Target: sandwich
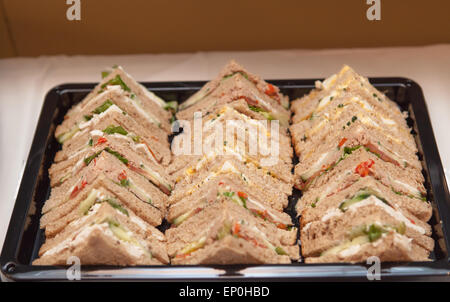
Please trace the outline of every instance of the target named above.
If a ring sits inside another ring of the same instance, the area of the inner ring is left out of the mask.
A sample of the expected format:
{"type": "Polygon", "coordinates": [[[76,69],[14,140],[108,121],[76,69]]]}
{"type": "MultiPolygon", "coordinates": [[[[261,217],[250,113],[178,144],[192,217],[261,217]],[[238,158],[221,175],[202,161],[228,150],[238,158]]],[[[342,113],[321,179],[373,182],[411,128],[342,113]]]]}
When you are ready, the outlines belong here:
{"type": "MultiPolygon", "coordinates": [[[[335,183],[331,180],[330,185],[318,187],[307,191],[297,203],[296,207],[297,213],[302,215],[304,220],[309,220],[309,215],[318,219],[331,206],[336,209],[344,200],[348,200],[347,204],[357,202],[372,195],[378,196],[385,201],[392,207],[400,211],[406,215],[409,214],[417,218],[410,217],[415,221],[418,219],[425,222],[431,218],[432,212],[431,204],[424,199],[417,198],[411,195],[401,194],[392,187],[384,184],[379,180],[369,175],[364,177],[357,177],[352,180],[349,179],[354,177],[349,176],[340,183],[335,183]]],[[[344,208],[345,202],[342,206],[344,208]]]]}
{"type": "MultiPolygon", "coordinates": [[[[177,156],[168,168],[168,173],[176,181],[193,174],[192,171],[197,171],[201,169],[203,165],[207,165],[209,161],[214,160],[223,155],[233,157],[240,161],[249,163],[285,182],[292,182],[292,177],[291,173],[293,152],[290,143],[290,139],[286,136],[277,132],[263,123],[253,120],[229,107],[225,106],[219,112],[206,116],[203,120],[204,125],[201,135],[201,144],[202,152],[195,156],[192,150],[199,139],[198,129],[194,129],[197,133],[185,132],[183,127],[183,133],[174,138],[172,146],[176,146],[179,150],[183,150],[185,144],[189,145],[191,154],[187,155],[181,154],[177,156]]],[[[192,124],[189,129],[193,129],[192,124]]]]}
{"type": "Polygon", "coordinates": [[[122,140],[126,137],[135,141],[135,142],[144,144],[155,160],[163,165],[169,164],[171,160],[171,153],[167,135],[160,137],[155,136],[155,133],[146,128],[140,127],[136,121],[127,114],[124,115],[122,110],[114,104],[113,104],[104,111],[78,126],[79,131],[75,134],[63,144],[62,150],[55,155],[55,162],[59,162],[67,159],[90,147],[91,131],[95,130],[103,132],[107,134],[123,134],[122,140]]]}
{"type": "Polygon", "coordinates": [[[65,182],[60,186],[52,189],[50,197],[46,202],[42,210],[41,224],[41,228],[45,228],[46,235],[50,237],[61,231],[64,227],[72,221],[84,215],[89,207],[98,200],[108,199],[110,197],[114,198],[124,207],[130,209],[148,223],[155,226],[160,224],[165,214],[165,209],[167,196],[143,177],[127,167],[115,156],[107,152],[101,152],[98,156],[90,161],[88,165],[81,170],[78,175],[65,182]]]}
{"type": "Polygon", "coordinates": [[[154,119],[147,110],[146,112],[135,100],[131,99],[123,89],[119,86],[110,86],[104,89],[105,91],[92,98],[88,103],[78,105],[79,109],[63,120],[62,124],[58,126],[55,132],[60,143],[63,143],[71,137],[67,134],[74,133],[74,129],[79,129],[81,124],[83,124],[89,121],[95,116],[107,110],[110,106],[115,105],[121,109],[123,113],[128,115],[136,121],[140,125],[147,129],[156,137],[160,140],[163,141],[167,140],[167,132],[161,128],[160,123],[154,120],[154,119]]]}
{"type": "Polygon", "coordinates": [[[39,251],[39,258],[33,261],[33,265],[66,265],[69,257],[74,256],[78,257],[82,265],[117,265],[121,266],[130,265],[160,265],[169,263],[164,235],[159,231],[145,222],[129,210],[124,209],[111,200],[97,202],[89,208],[83,216],[73,221],[61,232],[54,237],[46,240],[39,251]]]}
{"type": "MultiPolygon", "coordinates": [[[[133,106],[139,111],[145,115],[148,120],[159,128],[164,129],[167,133],[171,133],[171,125],[170,121],[172,117],[172,110],[176,110],[176,103],[172,102],[166,102],[137,82],[119,66],[120,67],[113,67],[112,72],[104,72],[102,81],[78,104],[70,109],[66,115],[65,119],[72,119],[72,115],[77,115],[93,99],[105,91],[112,86],[119,86],[133,102],[133,106]]],[[[62,133],[58,131],[54,133],[58,138],[62,133]]]]}
{"type": "Polygon", "coordinates": [[[266,200],[267,196],[264,192],[248,185],[239,175],[232,173],[227,173],[219,177],[213,179],[199,187],[196,192],[183,198],[178,202],[171,205],[168,210],[167,220],[174,226],[179,226],[191,217],[205,209],[216,200],[218,196],[224,196],[228,198],[244,208],[258,218],[264,220],[273,224],[277,227],[284,230],[292,230],[293,224],[290,216],[284,212],[275,209],[271,207],[271,203],[266,200]]]}
{"type": "Polygon", "coordinates": [[[270,223],[257,218],[241,206],[224,196],[220,196],[217,200],[197,214],[187,219],[183,224],[166,230],[168,253],[173,264],[251,264],[274,263],[289,263],[293,260],[298,260],[298,245],[295,244],[296,236],[292,236],[292,230],[282,230],[270,223]]]}
{"type": "Polygon", "coordinates": [[[429,251],[412,242],[412,239],[393,230],[386,230],[370,225],[368,230],[364,234],[348,240],[324,252],[319,256],[305,258],[305,263],[333,263],[348,262],[352,263],[365,262],[371,257],[376,256],[380,261],[385,262],[412,261],[429,261],[429,251]],[[377,234],[382,233],[381,237],[373,233],[377,234]],[[369,238],[373,238],[371,242],[369,238]]]}
{"type": "MultiPolygon", "coordinates": [[[[391,146],[385,146],[385,153],[395,154],[390,157],[398,157],[396,150],[406,150],[402,153],[410,153],[415,154],[418,150],[414,139],[410,134],[411,130],[401,127],[396,127],[398,124],[395,120],[361,108],[359,104],[355,102],[337,99],[337,104],[335,104],[322,114],[310,118],[293,125],[290,128],[297,154],[303,157],[305,153],[312,152],[311,149],[325,142],[328,143],[330,139],[344,138],[356,129],[364,129],[364,133],[370,131],[370,138],[374,140],[381,137],[385,141],[389,142],[391,146]]],[[[416,161],[410,164],[418,166],[416,161]]]]}
{"type": "Polygon", "coordinates": [[[417,155],[418,149],[411,130],[406,121],[407,113],[401,111],[399,107],[371,85],[366,78],[359,75],[348,66],[344,66],[339,73],[328,78],[322,82],[316,82],[316,90],[293,102],[291,109],[294,113],[290,130],[295,151],[300,160],[295,169],[295,186],[304,192],[295,206],[300,219],[300,239],[302,243],[302,253],[307,263],[352,262],[365,262],[370,256],[376,256],[382,261],[427,261],[434,248],[434,241],[431,237],[431,227],[427,222],[432,214],[431,204],[427,201],[421,162],[417,155]]]}
{"type": "Polygon", "coordinates": [[[195,112],[201,112],[203,116],[210,112],[214,111],[219,106],[239,100],[244,101],[247,105],[244,110],[253,115],[257,115],[268,120],[279,120],[281,127],[287,127],[289,123],[290,112],[280,103],[287,99],[280,94],[275,86],[266,83],[259,79],[253,77],[249,77],[248,73],[241,68],[235,68],[233,63],[227,65],[216,79],[208,83],[200,90],[180,106],[181,111],[176,114],[179,120],[192,120],[195,112]],[[260,91],[265,88],[268,91],[260,91]]]}
{"type": "Polygon", "coordinates": [[[358,74],[352,69],[346,65],[336,74],[331,76],[322,82],[316,81],[316,88],[308,94],[301,98],[292,102],[291,109],[294,114],[292,121],[295,124],[301,121],[306,120],[318,114],[324,109],[336,102],[336,99],[351,95],[356,98],[360,105],[367,110],[374,111],[387,116],[396,120],[399,126],[407,127],[406,121],[407,113],[401,112],[396,103],[391,100],[369,83],[368,79],[358,74]]]}
{"type": "Polygon", "coordinates": [[[344,200],[339,207],[331,208],[318,220],[311,221],[305,224],[302,222],[302,227],[300,236],[302,244],[302,255],[305,257],[312,257],[321,255],[324,252],[347,241],[351,241],[360,236],[368,236],[369,242],[373,242],[383,235],[392,232],[408,237],[415,244],[431,252],[434,247],[434,241],[430,236],[432,227],[416,218],[414,220],[388,205],[384,198],[375,194],[371,195],[365,191],[360,191],[358,197],[363,199],[356,202],[350,199],[344,200]]]}
{"type": "Polygon", "coordinates": [[[315,163],[309,166],[305,163],[301,162],[295,167],[295,174],[298,178],[297,187],[306,191],[312,188],[321,186],[325,184],[332,186],[339,183],[339,180],[345,178],[349,175],[355,178],[364,177],[368,175],[372,175],[388,186],[392,186],[396,191],[402,194],[411,195],[420,199],[425,197],[426,191],[423,185],[424,179],[421,171],[412,167],[403,167],[388,161],[383,160],[383,158],[379,153],[371,151],[369,148],[361,145],[357,145],[352,147],[334,148],[336,150],[330,150],[331,159],[326,158],[327,153],[317,155],[310,161],[315,163]]]}
{"type": "Polygon", "coordinates": [[[143,176],[166,194],[170,194],[173,185],[165,171],[163,166],[159,164],[150,152],[151,150],[136,137],[129,137],[127,132],[120,126],[111,125],[102,131],[98,130],[93,130],[89,132],[89,139],[87,145],[73,154],[66,160],[53,164],[49,170],[50,179],[53,185],[60,185],[71,178],[76,177],[81,169],[86,166],[102,152],[108,152],[116,157],[131,170],[143,176]]]}
{"type": "Polygon", "coordinates": [[[184,179],[176,184],[175,188],[168,200],[168,204],[171,205],[190,195],[194,194],[200,187],[216,179],[222,179],[224,175],[233,174],[238,176],[246,185],[262,192],[264,192],[265,198],[272,208],[281,211],[288,205],[288,197],[292,192],[292,183],[285,183],[269,175],[270,173],[265,172],[250,164],[246,164],[229,157],[223,156],[213,161],[202,169],[198,171],[192,171],[192,177],[184,179]]]}
{"type": "Polygon", "coordinates": [[[253,83],[260,92],[265,94],[270,97],[286,109],[290,108],[289,107],[289,102],[288,97],[283,95],[276,86],[274,86],[266,82],[260,77],[256,75],[251,73],[246,70],[234,60],[230,60],[227,64],[222,70],[216,78],[212,80],[202,87],[199,91],[186,101],[180,105],[180,110],[183,110],[195,104],[200,101],[206,96],[210,94],[216,90],[218,86],[222,83],[223,79],[229,78],[236,74],[240,74],[253,83]]]}

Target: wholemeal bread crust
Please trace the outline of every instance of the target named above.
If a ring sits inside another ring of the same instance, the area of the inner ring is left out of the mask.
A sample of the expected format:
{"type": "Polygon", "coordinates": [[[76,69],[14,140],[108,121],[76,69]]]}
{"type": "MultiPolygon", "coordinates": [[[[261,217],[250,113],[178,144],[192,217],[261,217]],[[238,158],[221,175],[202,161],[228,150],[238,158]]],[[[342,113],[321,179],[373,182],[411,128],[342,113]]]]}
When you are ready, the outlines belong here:
{"type": "Polygon", "coordinates": [[[289,256],[283,255],[275,255],[266,249],[255,247],[244,239],[227,236],[227,237],[193,253],[189,256],[185,258],[173,258],[171,263],[175,265],[226,264],[226,265],[239,264],[287,264],[291,263],[289,256]]]}
{"type": "Polygon", "coordinates": [[[405,188],[395,181],[400,181],[416,189],[418,193],[425,194],[424,179],[422,172],[416,169],[408,167],[399,167],[389,162],[384,161],[374,154],[362,147],[347,155],[346,154],[345,158],[329,170],[321,173],[318,177],[310,177],[312,178],[306,188],[301,178],[304,170],[304,166],[296,165],[294,175],[297,188],[303,188],[305,192],[310,189],[317,188],[328,185],[339,177],[346,175],[353,176],[357,178],[360,176],[357,172],[356,168],[362,163],[374,161],[369,170],[369,175],[380,181],[385,185],[399,192],[410,193],[405,191],[405,188]]]}
{"type": "MultiPolygon", "coordinates": [[[[45,203],[41,212],[44,214],[64,203],[68,200],[75,187],[83,188],[82,184],[85,180],[86,186],[90,184],[101,174],[103,174],[112,181],[116,182],[120,182],[120,175],[123,174],[137,186],[141,188],[146,194],[150,195],[153,205],[161,211],[165,212],[167,196],[146,179],[140,175],[131,170],[114,156],[106,152],[101,152],[98,157],[90,162],[89,165],[84,168],[79,172],[78,177],[73,177],[66,181],[60,186],[52,188],[50,197],[45,203]]],[[[127,189],[135,195],[139,197],[139,193],[134,190],[133,188],[128,186],[127,189]]],[[[79,193],[85,192],[85,190],[81,189],[79,193]]],[[[75,197],[78,197],[78,193],[75,197]]]]}
{"type": "Polygon", "coordinates": [[[129,209],[127,211],[127,215],[111,207],[107,202],[104,202],[99,205],[96,211],[82,217],[65,227],[64,230],[59,233],[54,237],[46,239],[45,243],[41,247],[39,251],[39,257],[49,250],[78,233],[84,228],[99,221],[107,217],[111,218],[134,233],[134,236],[138,237],[141,241],[146,241],[149,245],[153,256],[163,263],[169,263],[169,259],[167,253],[166,242],[164,234],[157,229],[139,218],[129,209]],[[136,219],[140,220],[139,224],[135,223],[136,219]]]}
{"type": "Polygon", "coordinates": [[[397,194],[393,192],[392,188],[386,186],[371,176],[361,177],[359,176],[350,182],[342,179],[342,185],[336,186],[335,191],[327,192],[325,187],[321,187],[307,191],[299,200],[296,206],[297,214],[304,216],[305,221],[312,221],[327,210],[331,208],[336,208],[343,201],[354,196],[359,190],[368,188],[380,193],[383,198],[394,208],[401,211],[405,215],[416,221],[420,220],[424,222],[428,221],[431,217],[432,213],[432,207],[430,203],[419,199],[397,194]],[[320,197],[321,195],[325,195],[325,197],[320,197]],[[314,209],[311,205],[314,204],[314,209]]]}
{"type": "Polygon", "coordinates": [[[119,75],[125,84],[130,88],[131,92],[129,94],[133,93],[141,100],[141,104],[144,110],[148,112],[155,112],[155,116],[158,117],[162,127],[170,132],[170,123],[171,113],[163,108],[152,99],[158,98],[155,95],[142,85],[137,82],[127,73],[126,73],[122,67],[118,66],[119,67],[114,68],[110,74],[104,78],[102,80],[77,106],[72,107],[66,115],[70,117],[78,111],[80,107],[84,106],[91,101],[94,97],[96,97],[103,88],[101,86],[109,81],[119,75]]]}
{"type": "Polygon", "coordinates": [[[425,249],[413,243],[406,247],[401,244],[397,241],[395,239],[396,234],[391,233],[380,239],[381,242],[376,241],[373,243],[364,244],[358,252],[349,256],[329,255],[318,257],[309,257],[305,258],[305,263],[340,263],[344,262],[354,263],[365,262],[369,257],[376,256],[383,262],[412,261],[429,261],[429,252],[425,249]]]}
{"type": "Polygon", "coordinates": [[[115,240],[103,233],[102,230],[94,229],[88,237],[78,245],[72,247],[58,254],[39,258],[33,261],[33,265],[68,265],[67,260],[72,256],[79,257],[81,265],[113,265],[124,266],[147,265],[158,265],[163,264],[155,258],[145,257],[137,258],[127,252],[123,245],[119,240],[115,240]]]}
{"type": "MultiPolygon", "coordinates": [[[[298,259],[299,255],[298,246],[295,244],[297,231],[296,228],[289,230],[281,230],[271,223],[256,218],[241,206],[222,196],[209,206],[195,215],[187,219],[188,220],[179,226],[170,228],[166,232],[166,236],[168,244],[168,253],[173,259],[185,246],[194,242],[203,236],[206,238],[205,248],[206,247],[216,241],[215,238],[225,223],[233,225],[233,221],[237,221],[241,224],[245,221],[245,226],[248,222],[248,227],[241,226],[241,233],[245,228],[254,233],[256,228],[265,235],[268,241],[275,246],[281,246],[292,259],[298,259]]],[[[277,255],[274,251],[267,247],[262,249],[269,250],[272,254],[277,255]]],[[[260,246],[252,243],[254,247],[260,246]]],[[[228,235],[224,238],[231,236],[232,235],[228,235]]]]}
{"type": "Polygon", "coordinates": [[[285,225],[291,225],[292,223],[291,217],[287,214],[283,212],[275,210],[271,208],[271,203],[266,200],[267,196],[262,192],[249,185],[244,182],[235,174],[226,174],[219,178],[215,179],[204,185],[199,187],[195,193],[185,197],[178,202],[171,205],[167,213],[167,219],[170,223],[176,218],[194,209],[201,209],[205,207],[216,199],[218,194],[222,191],[241,192],[247,195],[247,200],[246,205],[248,210],[256,209],[262,212],[266,211],[270,215],[275,215],[279,220],[275,220],[285,225]],[[262,210],[256,206],[252,206],[251,200],[255,200],[266,209],[262,210]]]}
{"type": "Polygon", "coordinates": [[[90,138],[90,132],[93,130],[98,130],[102,131],[111,125],[118,126],[122,126],[127,131],[139,136],[143,143],[150,147],[157,160],[158,161],[165,166],[169,164],[172,156],[167,134],[161,137],[154,136],[154,132],[149,131],[145,128],[141,127],[135,120],[127,115],[123,115],[119,110],[113,110],[109,109],[101,114],[93,117],[89,122],[86,127],[82,129],[70,139],[63,143],[62,150],[56,153],[54,160],[54,162],[59,162],[67,159],[72,155],[81,149],[87,146],[90,138]]]}
{"type": "MultiPolygon", "coordinates": [[[[403,222],[391,216],[381,208],[374,205],[359,207],[356,211],[349,210],[344,213],[333,216],[325,220],[324,219],[311,222],[307,226],[303,227],[300,233],[300,239],[302,243],[302,255],[305,257],[318,256],[323,252],[347,240],[351,230],[363,225],[368,225],[372,223],[397,227],[403,222]]],[[[434,240],[428,235],[431,235],[431,229],[428,225],[422,230],[426,233],[422,234],[419,230],[415,229],[406,223],[404,235],[412,239],[414,243],[431,252],[434,247],[434,240]]]]}

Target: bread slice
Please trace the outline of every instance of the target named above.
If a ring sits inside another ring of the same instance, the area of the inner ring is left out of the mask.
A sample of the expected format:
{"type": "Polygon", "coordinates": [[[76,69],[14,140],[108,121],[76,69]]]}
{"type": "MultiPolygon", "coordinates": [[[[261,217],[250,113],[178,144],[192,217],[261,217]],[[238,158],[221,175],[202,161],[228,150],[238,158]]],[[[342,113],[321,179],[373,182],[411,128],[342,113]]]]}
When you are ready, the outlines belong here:
{"type": "Polygon", "coordinates": [[[318,156],[316,163],[314,165],[320,167],[319,170],[310,175],[312,169],[301,163],[295,167],[296,186],[305,191],[315,188],[321,187],[325,188],[333,184],[343,184],[343,180],[347,180],[353,183],[352,179],[371,175],[387,186],[392,187],[395,191],[422,199],[425,195],[426,191],[423,185],[424,178],[420,170],[409,167],[400,167],[390,162],[384,161],[375,153],[361,146],[356,146],[352,148],[341,148],[339,158],[337,152],[331,151],[332,158],[324,160],[324,154],[318,156]]]}
{"type": "Polygon", "coordinates": [[[206,84],[196,93],[187,100],[180,105],[180,109],[183,110],[196,104],[206,96],[212,94],[221,84],[224,78],[228,78],[238,73],[246,78],[255,85],[259,92],[265,94],[277,102],[285,108],[288,109],[289,105],[288,97],[283,95],[279,90],[279,88],[270,84],[266,82],[260,77],[247,71],[244,67],[239,64],[234,60],[230,60],[223,69],[222,69],[217,77],[206,84]]]}
{"type": "Polygon", "coordinates": [[[169,263],[164,235],[156,229],[146,224],[142,221],[136,222],[137,217],[129,211],[118,210],[107,202],[93,205],[86,215],[68,225],[64,231],[53,238],[47,239],[39,252],[39,258],[33,261],[33,265],[66,265],[67,260],[71,255],[79,258],[82,265],[150,265],[165,264],[169,263]],[[143,225],[147,230],[140,229],[143,225]]]}
{"type": "MultiPolygon", "coordinates": [[[[323,213],[330,208],[337,208],[343,201],[351,198],[360,191],[367,191],[374,192],[394,208],[400,210],[404,213],[408,213],[416,218],[425,222],[431,218],[432,212],[431,204],[424,199],[420,199],[412,196],[405,195],[395,191],[390,187],[383,184],[382,182],[371,176],[362,177],[358,175],[357,177],[349,177],[353,179],[343,179],[340,184],[331,181],[329,185],[309,190],[299,199],[296,205],[297,214],[301,214],[305,211],[323,213]]],[[[412,217],[409,218],[416,220],[412,217]]]]}
{"type": "Polygon", "coordinates": [[[333,248],[324,253],[320,256],[316,257],[309,257],[305,258],[305,263],[336,263],[349,262],[351,263],[366,262],[369,257],[377,256],[380,261],[385,262],[412,261],[429,261],[429,251],[412,242],[412,240],[406,236],[394,232],[390,232],[374,242],[354,242],[337,248],[333,248]]]}
{"type": "MultiPolygon", "coordinates": [[[[80,103],[70,109],[66,115],[68,119],[79,112],[83,108],[94,98],[112,86],[120,86],[125,92],[127,96],[131,98],[138,106],[155,120],[156,120],[161,124],[161,128],[170,134],[171,128],[170,119],[172,118],[171,107],[171,102],[167,103],[155,94],[134,80],[129,74],[124,71],[122,67],[118,66],[119,67],[113,67],[112,71],[105,77],[102,80],[80,103]]],[[[57,137],[60,133],[55,133],[57,137]]]]}
{"type": "Polygon", "coordinates": [[[298,247],[295,243],[295,236],[287,236],[294,239],[292,244],[283,245],[281,241],[285,234],[293,231],[281,230],[272,224],[256,218],[243,207],[226,198],[220,197],[218,200],[179,226],[170,228],[166,232],[168,247],[168,252],[173,264],[191,264],[224,263],[226,260],[228,264],[245,263],[289,263],[291,259],[298,259],[298,247]],[[217,254],[223,255],[223,260],[218,259],[217,254]]]}
{"type": "MultiPolygon", "coordinates": [[[[164,167],[157,162],[145,144],[136,142],[132,139],[126,136],[124,132],[107,135],[103,132],[98,130],[94,130],[90,132],[90,138],[87,146],[71,156],[67,160],[54,163],[49,170],[51,184],[55,185],[59,185],[73,177],[77,177],[79,171],[88,164],[86,163],[94,158],[101,152],[107,152],[115,156],[119,159],[130,169],[143,176],[166,194],[170,194],[173,184],[169,177],[166,173],[164,167]]],[[[108,128],[116,129],[115,125],[108,128]]],[[[125,131],[121,127],[119,131],[125,131]]]]}
{"type": "Polygon", "coordinates": [[[414,221],[397,210],[384,203],[384,200],[372,195],[365,199],[348,206],[348,208],[340,207],[342,208],[329,209],[320,219],[306,223],[301,229],[300,238],[302,245],[302,254],[304,257],[319,256],[323,252],[333,247],[362,235],[368,235],[372,241],[378,236],[391,231],[395,231],[412,239],[413,243],[418,245],[427,250],[432,251],[434,247],[434,240],[429,236],[431,233],[431,227],[423,223],[411,222],[414,221]]]}
{"type": "Polygon", "coordinates": [[[121,109],[115,105],[111,105],[106,111],[94,116],[91,120],[79,125],[79,131],[66,141],[64,143],[61,151],[56,154],[54,161],[58,162],[66,160],[88,146],[91,138],[91,131],[95,130],[104,132],[111,127],[115,128],[120,127],[126,132],[128,137],[138,139],[141,143],[145,144],[157,161],[164,165],[170,164],[171,158],[171,153],[167,135],[160,137],[154,136],[155,133],[141,126],[131,117],[123,114],[121,109]]]}
{"type": "Polygon", "coordinates": [[[209,182],[214,179],[220,179],[225,174],[233,173],[240,177],[247,185],[263,192],[267,196],[266,200],[270,203],[272,208],[281,211],[288,205],[288,197],[292,192],[292,184],[283,182],[271,176],[269,172],[265,172],[250,164],[246,164],[226,156],[215,157],[215,161],[205,166],[199,171],[194,171],[191,178],[186,177],[181,181],[177,183],[168,201],[169,205],[173,204],[190,195],[195,193],[199,187],[209,182]]]}
{"type": "MultiPolygon", "coordinates": [[[[178,120],[193,120],[195,112],[201,112],[204,117],[208,112],[212,112],[216,110],[218,106],[220,107],[227,103],[231,103],[237,100],[245,100],[248,108],[255,113],[269,120],[278,120],[282,127],[287,128],[289,123],[290,113],[275,100],[270,97],[266,94],[260,92],[253,82],[250,81],[246,76],[241,73],[234,73],[234,74],[224,77],[216,88],[200,99],[194,104],[183,109],[177,113],[178,120]]],[[[192,101],[192,97],[186,101],[187,102],[192,101]]]]}
{"type": "Polygon", "coordinates": [[[283,212],[275,210],[271,207],[271,203],[266,200],[266,196],[263,191],[258,190],[244,182],[237,174],[227,173],[218,178],[213,179],[207,183],[199,187],[197,191],[174,204],[169,208],[167,218],[170,223],[177,226],[204,209],[210,204],[216,200],[218,196],[225,196],[245,208],[256,217],[272,223],[281,229],[290,229],[293,225],[291,217],[287,214],[283,212]]]}

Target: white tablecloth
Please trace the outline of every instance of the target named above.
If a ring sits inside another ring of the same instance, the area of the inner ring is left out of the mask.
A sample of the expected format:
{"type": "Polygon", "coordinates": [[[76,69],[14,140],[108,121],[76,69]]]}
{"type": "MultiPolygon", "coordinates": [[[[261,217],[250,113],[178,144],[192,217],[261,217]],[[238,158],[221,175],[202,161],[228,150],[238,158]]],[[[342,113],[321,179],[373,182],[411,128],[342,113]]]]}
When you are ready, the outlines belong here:
{"type": "Polygon", "coordinates": [[[133,76],[140,81],[208,80],[212,78],[229,59],[234,58],[251,71],[269,79],[308,78],[325,77],[338,71],[343,64],[348,64],[366,76],[398,76],[412,78],[423,88],[439,150],[445,168],[450,172],[450,142],[449,138],[450,124],[450,45],[438,45],[429,47],[361,49],[318,50],[293,50],[246,52],[221,52],[182,54],[103,56],[61,56],[29,58],[0,59],[0,249],[3,244],[18,189],[41,108],[46,92],[55,85],[72,82],[98,82],[100,78],[100,71],[115,64],[121,65],[133,76]]]}

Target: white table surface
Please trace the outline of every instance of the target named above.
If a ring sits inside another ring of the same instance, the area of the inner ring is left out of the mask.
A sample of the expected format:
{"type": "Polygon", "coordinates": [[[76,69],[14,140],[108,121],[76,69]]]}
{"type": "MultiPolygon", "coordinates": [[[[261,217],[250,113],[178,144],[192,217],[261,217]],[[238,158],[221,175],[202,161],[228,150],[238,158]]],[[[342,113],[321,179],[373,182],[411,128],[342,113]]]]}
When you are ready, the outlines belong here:
{"type": "Polygon", "coordinates": [[[338,71],[344,63],[354,67],[358,73],[368,76],[398,76],[410,78],[418,82],[424,92],[439,150],[444,167],[450,173],[450,44],[423,47],[321,50],[293,50],[246,52],[220,52],[181,54],[104,56],[59,56],[32,58],[0,59],[0,249],[3,244],[20,182],[45,94],[51,88],[61,83],[96,82],[100,81],[100,71],[115,64],[121,65],[133,76],[140,81],[208,80],[212,78],[229,59],[234,58],[252,72],[256,73],[267,79],[310,78],[325,77],[338,71]]]}

